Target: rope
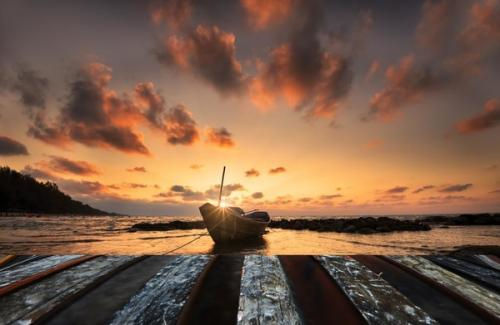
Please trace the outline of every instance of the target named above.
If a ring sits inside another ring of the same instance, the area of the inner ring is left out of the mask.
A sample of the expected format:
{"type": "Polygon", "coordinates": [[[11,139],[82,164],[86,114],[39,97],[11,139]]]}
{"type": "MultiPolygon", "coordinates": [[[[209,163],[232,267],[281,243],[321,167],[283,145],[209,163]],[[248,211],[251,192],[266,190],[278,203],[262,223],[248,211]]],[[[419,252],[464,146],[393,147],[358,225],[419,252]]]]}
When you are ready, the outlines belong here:
{"type": "Polygon", "coordinates": [[[171,250],[164,253],[165,254],[169,254],[178,250],[184,247],[185,247],[190,244],[204,236],[208,235],[206,234],[202,234],[197,237],[198,238],[193,239],[190,241],[171,250]]]}

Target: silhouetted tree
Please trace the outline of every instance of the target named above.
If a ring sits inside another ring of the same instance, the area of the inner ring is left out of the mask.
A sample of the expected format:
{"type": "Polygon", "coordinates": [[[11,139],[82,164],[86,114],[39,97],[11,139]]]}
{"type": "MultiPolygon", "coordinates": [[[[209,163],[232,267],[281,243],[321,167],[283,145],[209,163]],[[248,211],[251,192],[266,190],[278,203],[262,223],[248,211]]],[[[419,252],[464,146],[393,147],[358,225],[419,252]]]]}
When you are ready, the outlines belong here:
{"type": "Polygon", "coordinates": [[[39,182],[30,176],[22,174],[7,167],[0,167],[0,211],[7,212],[25,212],[48,213],[74,214],[87,215],[111,215],[111,213],[95,209],[88,205],[73,199],[59,190],[57,184],[48,181],[44,182],[39,182]]]}

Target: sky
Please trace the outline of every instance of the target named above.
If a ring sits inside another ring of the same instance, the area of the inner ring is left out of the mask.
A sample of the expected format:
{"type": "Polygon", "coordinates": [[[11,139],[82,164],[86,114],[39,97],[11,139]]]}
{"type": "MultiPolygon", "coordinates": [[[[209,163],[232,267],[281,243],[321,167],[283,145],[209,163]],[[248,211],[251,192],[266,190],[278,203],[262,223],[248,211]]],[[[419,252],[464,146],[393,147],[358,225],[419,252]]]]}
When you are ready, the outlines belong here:
{"type": "Polygon", "coordinates": [[[41,180],[55,182],[61,190],[75,198],[103,210],[136,215],[198,215],[197,209],[204,201],[216,202],[223,165],[227,167],[223,193],[226,204],[267,210],[276,215],[354,215],[496,212],[500,211],[500,0],[369,1],[267,0],[213,1],[204,0],[96,1],[19,1],[2,1],[0,13],[0,163],[41,180]]]}

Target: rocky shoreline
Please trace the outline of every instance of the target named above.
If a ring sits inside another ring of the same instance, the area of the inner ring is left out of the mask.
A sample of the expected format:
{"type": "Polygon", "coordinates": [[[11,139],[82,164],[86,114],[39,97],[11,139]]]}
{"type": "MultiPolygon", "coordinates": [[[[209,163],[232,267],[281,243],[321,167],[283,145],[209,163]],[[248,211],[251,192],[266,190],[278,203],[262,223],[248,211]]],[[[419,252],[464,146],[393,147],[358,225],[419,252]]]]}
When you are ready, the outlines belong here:
{"type": "MultiPolygon", "coordinates": [[[[284,219],[271,221],[268,227],[273,228],[300,230],[306,230],[322,232],[337,232],[366,234],[379,233],[398,231],[426,231],[432,229],[429,225],[421,223],[420,221],[408,220],[399,220],[387,217],[381,217],[377,218],[369,217],[360,217],[362,218],[350,219],[290,219],[292,220],[284,219]]],[[[129,231],[133,232],[138,231],[161,231],[180,230],[205,229],[205,225],[203,221],[180,221],[176,220],[168,223],[139,223],[132,226],[129,231]]]]}
{"type": "MultiPolygon", "coordinates": [[[[273,228],[297,230],[307,230],[321,232],[330,232],[351,233],[366,234],[383,233],[399,231],[428,231],[432,229],[431,226],[443,226],[490,225],[500,225],[500,214],[463,214],[454,217],[440,216],[431,216],[422,218],[415,220],[403,220],[387,217],[332,218],[326,219],[286,219],[272,220],[269,225],[269,228],[273,228]]],[[[182,230],[205,229],[205,225],[203,221],[182,221],[176,220],[165,223],[150,223],[144,222],[133,225],[129,230],[130,232],[141,231],[159,231],[182,230]]]]}

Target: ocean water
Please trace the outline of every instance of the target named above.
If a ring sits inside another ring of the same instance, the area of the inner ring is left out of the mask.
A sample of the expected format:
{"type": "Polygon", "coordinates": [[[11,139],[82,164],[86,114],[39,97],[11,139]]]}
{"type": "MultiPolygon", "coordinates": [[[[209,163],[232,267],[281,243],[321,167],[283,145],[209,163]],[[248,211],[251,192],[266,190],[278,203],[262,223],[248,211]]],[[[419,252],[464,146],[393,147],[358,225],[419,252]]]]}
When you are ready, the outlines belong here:
{"type": "Polygon", "coordinates": [[[338,255],[351,254],[416,255],[445,253],[467,245],[500,245],[500,226],[453,226],[448,228],[436,227],[429,231],[407,232],[397,232],[365,235],[361,234],[335,233],[271,229],[260,240],[250,243],[223,246],[215,245],[205,229],[190,230],[129,232],[128,229],[134,224],[140,222],[166,222],[174,220],[202,220],[198,217],[139,217],[117,216],[40,216],[0,216],[0,254],[48,254],[109,254],[113,255],[168,254],[252,253],[269,255],[284,254],[334,254],[338,255]]]}

